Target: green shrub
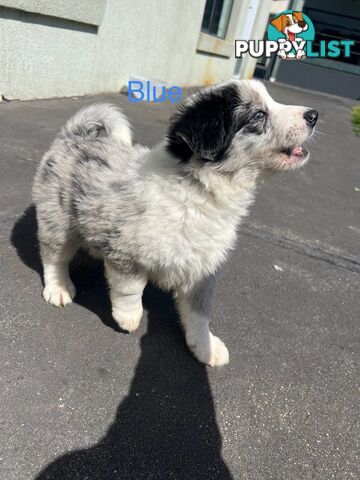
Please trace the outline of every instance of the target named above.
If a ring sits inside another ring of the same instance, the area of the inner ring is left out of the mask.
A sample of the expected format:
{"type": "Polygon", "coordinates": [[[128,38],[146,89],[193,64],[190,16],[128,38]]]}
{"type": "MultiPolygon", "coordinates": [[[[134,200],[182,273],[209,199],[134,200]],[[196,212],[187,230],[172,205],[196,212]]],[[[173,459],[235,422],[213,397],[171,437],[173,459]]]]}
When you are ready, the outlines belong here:
{"type": "Polygon", "coordinates": [[[360,136],[360,105],[352,108],[352,118],[353,128],[355,133],[360,136]]]}

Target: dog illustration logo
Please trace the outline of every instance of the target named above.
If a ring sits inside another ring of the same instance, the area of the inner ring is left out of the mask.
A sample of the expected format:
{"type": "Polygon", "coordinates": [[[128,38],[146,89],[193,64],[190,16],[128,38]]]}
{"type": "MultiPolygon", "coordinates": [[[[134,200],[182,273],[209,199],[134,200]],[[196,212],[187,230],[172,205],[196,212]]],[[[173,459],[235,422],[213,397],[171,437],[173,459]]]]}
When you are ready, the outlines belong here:
{"type": "Polygon", "coordinates": [[[328,40],[320,39],[315,43],[315,31],[314,26],[311,20],[304,12],[289,10],[285,10],[270,20],[267,29],[267,39],[259,40],[252,39],[248,40],[238,39],[235,40],[235,58],[241,58],[247,54],[254,58],[258,59],[263,57],[270,58],[276,53],[284,60],[302,60],[308,58],[328,58],[335,59],[341,57],[346,58],[350,58],[352,53],[351,48],[355,46],[355,40],[345,39],[334,39],[328,40]]]}
{"type": "Polygon", "coordinates": [[[283,59],[299,59],[306,58],[306,42],[309,40],[313,41],[315,37],[315,32],[314,27],[309,17],[302,12],[298,11],[287,10],[278,15],[270,21],[268,28],[268,36],[269,40],[276,40],[279,44],[278,55],[283,59]],[[285,42],[288,46],[289,42],[293,47],[289,52],[287,48],[280,48],[285,46],[285,42]]]}

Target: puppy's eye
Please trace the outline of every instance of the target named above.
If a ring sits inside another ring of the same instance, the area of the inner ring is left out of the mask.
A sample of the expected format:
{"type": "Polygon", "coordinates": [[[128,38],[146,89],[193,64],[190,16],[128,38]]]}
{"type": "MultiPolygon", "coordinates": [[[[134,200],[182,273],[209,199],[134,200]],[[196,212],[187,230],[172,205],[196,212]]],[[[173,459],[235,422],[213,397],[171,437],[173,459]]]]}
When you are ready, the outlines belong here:
{"type": "Polygon", "coordinates": [[[259,120],[263,119],[266,115],[265,111],[259,110],[256,112],[255,113],[253,117],[254,120],[259,120]]]}

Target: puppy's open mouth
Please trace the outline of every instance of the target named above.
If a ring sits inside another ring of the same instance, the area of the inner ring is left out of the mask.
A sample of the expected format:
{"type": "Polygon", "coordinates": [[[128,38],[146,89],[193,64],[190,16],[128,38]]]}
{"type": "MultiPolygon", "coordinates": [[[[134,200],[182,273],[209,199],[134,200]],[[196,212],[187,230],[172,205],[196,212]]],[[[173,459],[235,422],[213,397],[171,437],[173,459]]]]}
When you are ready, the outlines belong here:
{"type": "Polygon", "coordinates": [[[309,153],[307,149],[305,147],[301,146],[296,146],[292,147],[287,147],[281,150],[281,153],[286,154],[285,161],[290,164],[298,163],[303,161],[307,158],[309,153]]]}

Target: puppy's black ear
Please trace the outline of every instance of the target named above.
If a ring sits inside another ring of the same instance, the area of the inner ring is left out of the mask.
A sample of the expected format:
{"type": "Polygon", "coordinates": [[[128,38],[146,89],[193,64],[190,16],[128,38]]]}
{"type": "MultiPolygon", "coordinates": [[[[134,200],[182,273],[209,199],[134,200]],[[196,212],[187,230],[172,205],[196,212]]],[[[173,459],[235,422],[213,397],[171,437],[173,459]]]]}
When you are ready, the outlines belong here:
{"type": "Polygon", "coordinates": [[[235,133],[234,126],[234,110],[240,103],[239,93],[238,88],[234,82],[230,84],[205,90],[194,95],[187,103],[182,105],[172,119],[167,135],[168,142],[167,149],[174,155],[184,161],[188,161],[190,157],[194,154],[205,160],[215,161],[220,160],[228,148],[232,140],[235,133]]]}

